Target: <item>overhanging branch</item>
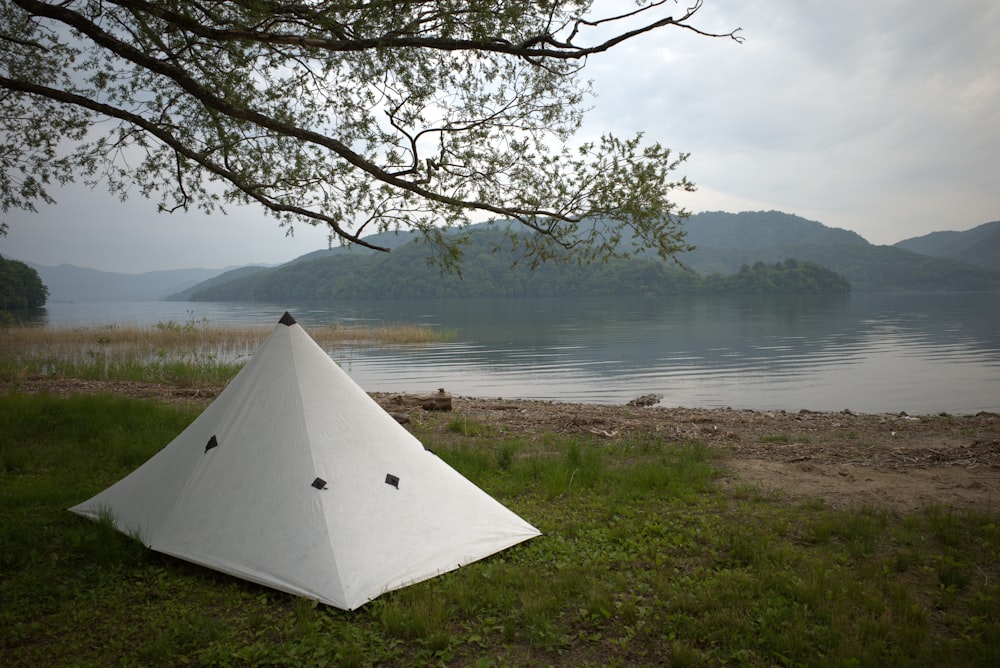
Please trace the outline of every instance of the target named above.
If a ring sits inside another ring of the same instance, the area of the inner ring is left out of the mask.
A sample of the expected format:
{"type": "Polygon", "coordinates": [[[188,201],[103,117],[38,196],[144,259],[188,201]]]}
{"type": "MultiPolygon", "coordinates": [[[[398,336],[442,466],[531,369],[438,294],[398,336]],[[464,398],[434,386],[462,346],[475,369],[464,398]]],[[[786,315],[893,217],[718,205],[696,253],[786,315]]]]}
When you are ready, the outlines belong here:
{"type": "Polygon", "coordinates": [[[214,41],[242,41],[301,47],[332,52],[352,52],[379,49],[407,48],[458,51],[492,52],[537,61],[546,59],[565,60],[580,60],[592,55],[605,52],[623,42],[654,30],[671,25],[708,37],[727,38],[742,42],[739,28],[725,33],[714,33],[701,30],[688,23],[701,8],[704,0],[698,0],[679,18],[668,16],[622,33],[595,45],[587,47],[574,45],[572,41],[581,25],[595,26],[632,17],[664,4],[659,2],[623,15],[595,20],[578,19],[569,39],[561,42],[552,34],[537,35],[517,43],[502,39],[468,39],[422,36],[418,34],[419,23],[405,35],[392,32],[365,38],[352,36],[345,30],[336,32],[333,37],[268,31],[259,28],[223,29],[208,27],[198,20],[155,4],[141,0],[107,0],[112,4],[155,16],[178,29],[214,41]]]}
{"type": "Polygon", "coordinates": [[[113,193],[124,184],[141,183],[144,193],[163,189],[165,209],[200,199],[207,211],[224,199],[258,203],[284,220],[299,218],[328,225],[332,235],[377,250],[387,250],[361,240],[360,232],[377,222],[380,231],[400,222],[433,235],[437,225],[461,225],[470,209],[513,220],[538,233],[539,255],[581,246],[590,257],[592,240],[581,237],[583,219],[597,215],[660,243],[669,238],[672,212],[669,149],[606,137],[574,149],[565,144],[579,125],[585,88],[574,77],[589,56],[666,25],[739,41],[736,31],[719,36],[696,29],[689,22],[703,4],[698,0],[683,13],[651,21],[670,0],[653,0],[625,13],[592,20],[573,11],[576,1],[552,2],[550,12],[510,0],[471,0],[456,4],[447,16],[437,0],[289,3],[280,0],[158,3],[147,0],[105,0],[89,3],[31,0],[6,0],[10,12],[15,4],[54,47],[43,55],[28,33],[14,41],[0,33],[12,56],[0,75],[0,87],[26,99],[15,102],[25,109],[64,106],[82,122],[114,118],[121,145],[153,146],[136,172],[108,153],[88,157],[84,146],[66,160],[110,165],[105,175],[113,193]],[[638,26],[590,46],[578,44],[610,23],[621,29],[638,26]],[[433,161],[425,158],[430,134],[440,135],[440,148],[433,161]],[[57,83],[41,77],[60,72],[73,73],[57,83]],[[206,188],[212,182],[224,184],[224,195],[206,188]],[[500,5],[512,13],[488,15],[500,5]],[[546,137],[564,142],[553,150],[546,137]],[[28,67],[33,58],[47,69],[28,67]]]}
{"type": "MultiPolygon", "coordinates": [[[[231,118],[249,122],[283,136],[295,138],[326,148],[347,162],[381,182],[410,192],[425,199],[449,206],[472,210],[478,210],[512,218],[537,229],[530,221],[536,217],[552,217],[571,222],[577,220],[551,211],[500,207],[486,202],[464,200],[442,194],[392,174],[365,159],[337,139],[283,122],[254,110],[234,105],[200,85],[180,67],[154,58],[119,40],[76,12],[33,0],[13,0],[19,5],[37,14],[63,22],[84,34],[97,44],[150,71],[167,77],[206,106],[231,118]]],[[[93,109],[81,101],[92,102],[80,96],[73,96],[79,101],[73,103],[93,109]]],[[[241,184],[230,176],[223,176],[226,180],[241,188],[241,184]]],[[[315,213],[311,214],[309,218],[330,220],[315,213]]],[[[144,127],[153,127],[143,119],[144,127]]],[[[185,149],[192,155],[197,155],[192,151],[185,149]]],[[[120,118],[119,114],[108,114],[120,118]]]]}
{"type": "Polygon", "coordinates": [[[68,92],[0,76],[0,86],[12,90],[43,97],[66,104],[75,105],[106,116],[124,121],[141,129],[160,140],[177,154],[194,162],[210,172],[230,183],[246,195],[274,212],[290,213],[328,224],[337,235],[353,243],[376,250],[388,252],[388,248],[377,246],[363,240],[356,234],[342,228],[336,220],[321,213],[307,209],[274,201],[242,181],[236,174],[207,159],[204,153],[194,151],[178,140],[162,127],[136,114],[68,92]]]}

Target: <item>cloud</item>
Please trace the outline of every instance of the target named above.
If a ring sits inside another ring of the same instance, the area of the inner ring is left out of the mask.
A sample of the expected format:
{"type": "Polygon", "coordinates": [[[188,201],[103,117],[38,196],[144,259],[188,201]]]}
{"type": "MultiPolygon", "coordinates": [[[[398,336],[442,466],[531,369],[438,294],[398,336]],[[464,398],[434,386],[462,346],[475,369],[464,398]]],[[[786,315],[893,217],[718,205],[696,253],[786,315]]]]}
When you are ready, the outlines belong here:
{"type": "Polygon", "coordinates": [[[1000,28],[1000,6],[980,1],[949,3],[882,2],[869,4],[816,2],[739,2],[707,0],[700,14],[708,30],[725,31],[742,25],[745,44],[660,32],[611,55],[592,70],[599,98],[590,122],[621,132],[643,130],[648,136],[693,154],[685,172],[711,196],[695,197],[707,210],[740,200],[814,217],[829,225],[849,227],[876,243],[889,243],[937,229],[965,229],[1000,217],[1000,194],[992,165],[1000,148],[1000,46],[993,37],[1000,28]]]}

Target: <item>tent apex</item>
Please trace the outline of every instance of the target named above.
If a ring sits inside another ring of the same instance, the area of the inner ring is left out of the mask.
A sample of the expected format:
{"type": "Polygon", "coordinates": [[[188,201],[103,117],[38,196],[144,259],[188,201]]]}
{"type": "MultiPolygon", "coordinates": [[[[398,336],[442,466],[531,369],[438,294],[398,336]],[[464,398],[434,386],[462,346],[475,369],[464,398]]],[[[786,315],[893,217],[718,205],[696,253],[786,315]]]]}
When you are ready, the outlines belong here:
{"type": "Polygon", "coordinates": [[[279,321],[279,323],[284,325],[289,326],[296,324],[296,320],[292,317],[288,311],[285,311],[283,315],[279,321]]]}

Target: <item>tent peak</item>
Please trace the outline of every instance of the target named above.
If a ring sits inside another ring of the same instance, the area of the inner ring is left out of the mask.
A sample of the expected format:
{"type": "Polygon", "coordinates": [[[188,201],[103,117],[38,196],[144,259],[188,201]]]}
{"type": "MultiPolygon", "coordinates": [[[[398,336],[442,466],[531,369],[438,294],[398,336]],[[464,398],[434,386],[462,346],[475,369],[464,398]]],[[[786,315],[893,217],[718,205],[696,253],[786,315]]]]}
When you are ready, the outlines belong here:
{"type": "Polygon", "coordinates": [[[283,315],[279,321],[279,324],[290,326],[296,324],[296,321],[291,315],[288,311],[285,311],[283,315]]]}

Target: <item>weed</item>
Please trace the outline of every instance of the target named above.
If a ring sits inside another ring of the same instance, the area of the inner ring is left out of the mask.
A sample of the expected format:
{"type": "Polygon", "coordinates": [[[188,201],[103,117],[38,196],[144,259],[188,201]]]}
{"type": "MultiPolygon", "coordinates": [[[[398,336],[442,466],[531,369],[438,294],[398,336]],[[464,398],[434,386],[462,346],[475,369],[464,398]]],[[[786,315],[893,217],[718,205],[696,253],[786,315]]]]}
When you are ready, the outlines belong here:
{"type": "Polygon", "coordinates": [[[497,468],[503,471],[508,471],[512,468],[517,450],[513,444],[509,443],[504,443],[497,452],[497,468]]]}
{"type": "Polygon", "coordinates": [[[387,635],[405,640],[414,640],[435,653],[446,650],[450,640],[448,630],[450,618],[449,611],[444,601],[425,590],[406,590],[395,593],[378,606],[377,615],[387,635]]]}
{"type": "Polygon", "coordinates": [[[933,561],[938,580],[943,588],[960,591],[966,587],[971,581],[972,575],[969,569],[968,565],[957,559],[944,555],[934,557],[933,561]]]}
{"type": "Polygon", "coordinates": [[[960,521],[956,514],[953,510],[938,506],[934,506],[927,509],[927,520],[931,534],[942,547],[956,547],[964,540],[964,523],[960,521]]]}
{"type": "Polygon", "coordinates": [[[494,429],[492,426],[468,420],[465,416],[457,415],[448,422],[447,427],[449,431],[464,436],[471,437],[490,436],[494,434],[494,429]]]}
{"type": "Polygon", "coordinates": [[[292,608],[293,622],[288,632],[290,636],[294,636],[303,637],[315,631],[319,622],[317,612],[318,602],[304,597],[297,596],[292,598],[292,608]]]}

